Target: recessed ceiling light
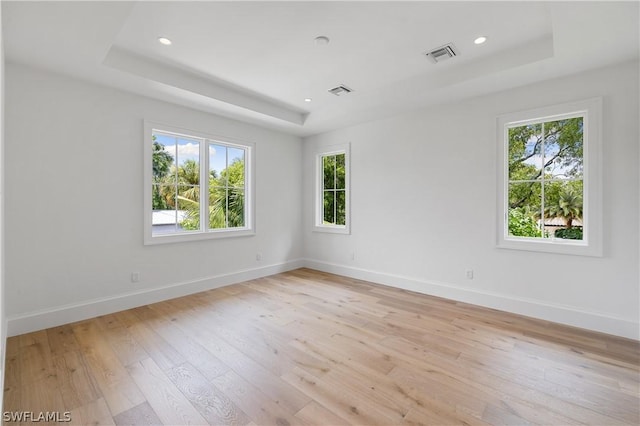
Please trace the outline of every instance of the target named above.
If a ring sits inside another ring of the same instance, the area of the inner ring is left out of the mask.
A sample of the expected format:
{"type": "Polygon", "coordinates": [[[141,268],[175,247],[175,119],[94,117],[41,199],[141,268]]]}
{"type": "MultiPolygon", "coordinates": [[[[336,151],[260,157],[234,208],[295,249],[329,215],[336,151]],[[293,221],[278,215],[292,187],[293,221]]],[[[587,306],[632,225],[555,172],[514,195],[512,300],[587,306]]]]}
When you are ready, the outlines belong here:
{"type": "Polygon", "coordinates": [[[304,101],[308,103],[311,102],[312,102],[312,98],[305,98],[304,101]]]}
{"type": "Polygon", "coordinates": [[[474,43],[477,45],[482,44],[487,41],[487,37],[483,36],[480,36],[474,40],[474,43]]]}
{"type": "Polygon", "coordinates": [[[166,45],[171,45],[172,43],[173,42],[169,39],[165,37],[159,37],[158,40],[161,44],[166,45]]]}
{"type": "Polygon", "coordinates": [[[319,36],[315,38],[315,41],[316,45],[325,45],[329,44],[330,39],[328,37],[324,36],[319,36]]]}

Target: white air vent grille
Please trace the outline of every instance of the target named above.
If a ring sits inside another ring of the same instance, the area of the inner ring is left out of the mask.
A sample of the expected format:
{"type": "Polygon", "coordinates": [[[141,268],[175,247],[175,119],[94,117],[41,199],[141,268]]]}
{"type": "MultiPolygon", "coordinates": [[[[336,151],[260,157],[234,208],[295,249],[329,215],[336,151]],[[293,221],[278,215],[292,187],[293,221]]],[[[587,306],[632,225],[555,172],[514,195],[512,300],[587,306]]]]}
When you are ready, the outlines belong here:
{"type": "Polygon", "coordinates": [[[337,96],[339,96],[352,92],[353,90],[344,85],[340,85],[338,86],[328,90],[331,93],[337,96]]]}
{"type": "Polygon", "coordinates": [[[439,47],[431,51],[426,53],[426,56],[430,59],[435,63],[437,63],[450,58],[457,56],[457,52],[453,45],[454,44],[449,43],[449,44],[439,47]]]}

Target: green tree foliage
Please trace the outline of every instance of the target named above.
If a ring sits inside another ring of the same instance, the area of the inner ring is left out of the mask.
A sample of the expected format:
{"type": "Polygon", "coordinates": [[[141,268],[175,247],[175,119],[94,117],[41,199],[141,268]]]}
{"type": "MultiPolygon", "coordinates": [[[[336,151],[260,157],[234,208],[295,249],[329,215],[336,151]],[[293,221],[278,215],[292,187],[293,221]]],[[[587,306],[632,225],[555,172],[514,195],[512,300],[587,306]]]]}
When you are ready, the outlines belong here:
{"type": "Polygon", "coordinates": [[[545,216],[551,218],[562,218],[565,222],[566,229],[571,229],[573,225],[573,220],[582,218],[583,212],[583,206],[582,191],[578,191],[575,186],[569,185],[563,185],[559,188],[558,195],[551,198],[545,205],[545,216]]]}
{"type": "Polygon", "coordinates": [[[163,145],[156,141],[156,137],[154,134],[153,139],[152,164],[153,190],[152,191],[152,210],[162,210],[168,208],[166,201],[162,196],[160,192],[161,187],[160,185],[166,178],[169,174],[173,162],[173,158],[169,153],[164,150],[164,145],[163,145]]]}
{"type": "Polygon", "coordinates": [[[513,236],[526,237],[542,237],[543,234],[539,227],[534,213],[525,208],[517,208],[513,209],[510,209],[508,215],[508,226],[509,234],[513,236]]]}
{"type": "Polygon", "coordinates": [[[581,240],[583,239],[583,233],[582,229],[578,228],[568,228],[564,229],[560,229],[556,230],[555,235],[555,237],[560,238],[566,239],[581,240]]]}

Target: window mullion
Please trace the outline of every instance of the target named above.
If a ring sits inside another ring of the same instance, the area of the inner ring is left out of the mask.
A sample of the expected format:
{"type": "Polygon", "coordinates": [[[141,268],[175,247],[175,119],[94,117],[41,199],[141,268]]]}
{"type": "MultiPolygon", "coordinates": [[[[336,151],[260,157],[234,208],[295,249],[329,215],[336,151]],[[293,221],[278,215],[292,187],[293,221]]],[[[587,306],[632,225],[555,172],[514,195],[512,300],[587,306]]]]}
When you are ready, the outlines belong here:
{"type": "Polygon", "coordinates": [[[209,148],[209,140],[203,139],[201,142],[201,146],[199,151],[201,160],[199,161],[200,167],[199,171],[200,185],[200,230],[206,233],[209,229],[209,196],[208,198],[209,190],[209,158],[208,154],[209,148]]]}
{"type": "Polygon", "coordinates": [[[178,155],[178,138],[174,136],[175,152],[175,162],[174,185],[174,218],[175,222],[174,224],[174,228],[176,232],[179,230],[178,215],[179,206],[178,195],[179,182],[178,177],[178,164],[179,160],[178,155]]]}
{"type": "Polygon", "coordinates": [[[545,222],[545,166],[546,150],[545,143],[546,145],[545,130],[545,124],[544,121],[541,125],[541,169],[541,218],[542,238],[545,238],[545,229],[546,231],[545,222]]]}
{"type": "Polygon", "coordinates": [[[334,172],[334,224],[338,226],[338,208],[337,201],[338,203],[337,190],[337,176],[338,156],[341,154],[336,154],[334,160],[334,165],[335,163],[334,172]]]}
{"type": "Polygon", "coordinates": [[[228,153],[229,149],[228,145],[226,150],[225,148],[225,168],[226,172],[225,185],[225,228],[229,228],[229,171],[228,153]]]}

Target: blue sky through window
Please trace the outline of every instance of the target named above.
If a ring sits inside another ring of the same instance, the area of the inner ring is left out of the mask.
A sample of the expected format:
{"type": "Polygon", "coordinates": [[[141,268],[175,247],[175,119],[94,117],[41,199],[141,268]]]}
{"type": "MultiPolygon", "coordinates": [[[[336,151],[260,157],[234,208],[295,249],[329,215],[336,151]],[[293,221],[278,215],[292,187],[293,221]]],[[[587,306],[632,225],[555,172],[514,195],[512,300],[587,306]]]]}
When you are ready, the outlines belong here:
{"type": "MultiPolygon", "coordinates": [[[[187,160],[193,160],[199,163],[199,141],[197,140],[158,133],[154,133],[157,142],[164,146],[164,150],[170,154],[174,159],[174,164],[182,165],[187,160]]],[[[242,149],[211,143],[209,146],[209,168],[216,171],[218,177],[222,171],[236,159],[244,160],[244,150],[242,149]],[[227,162],[227,155],[228,157],[228,165],[227,162]]]]}

